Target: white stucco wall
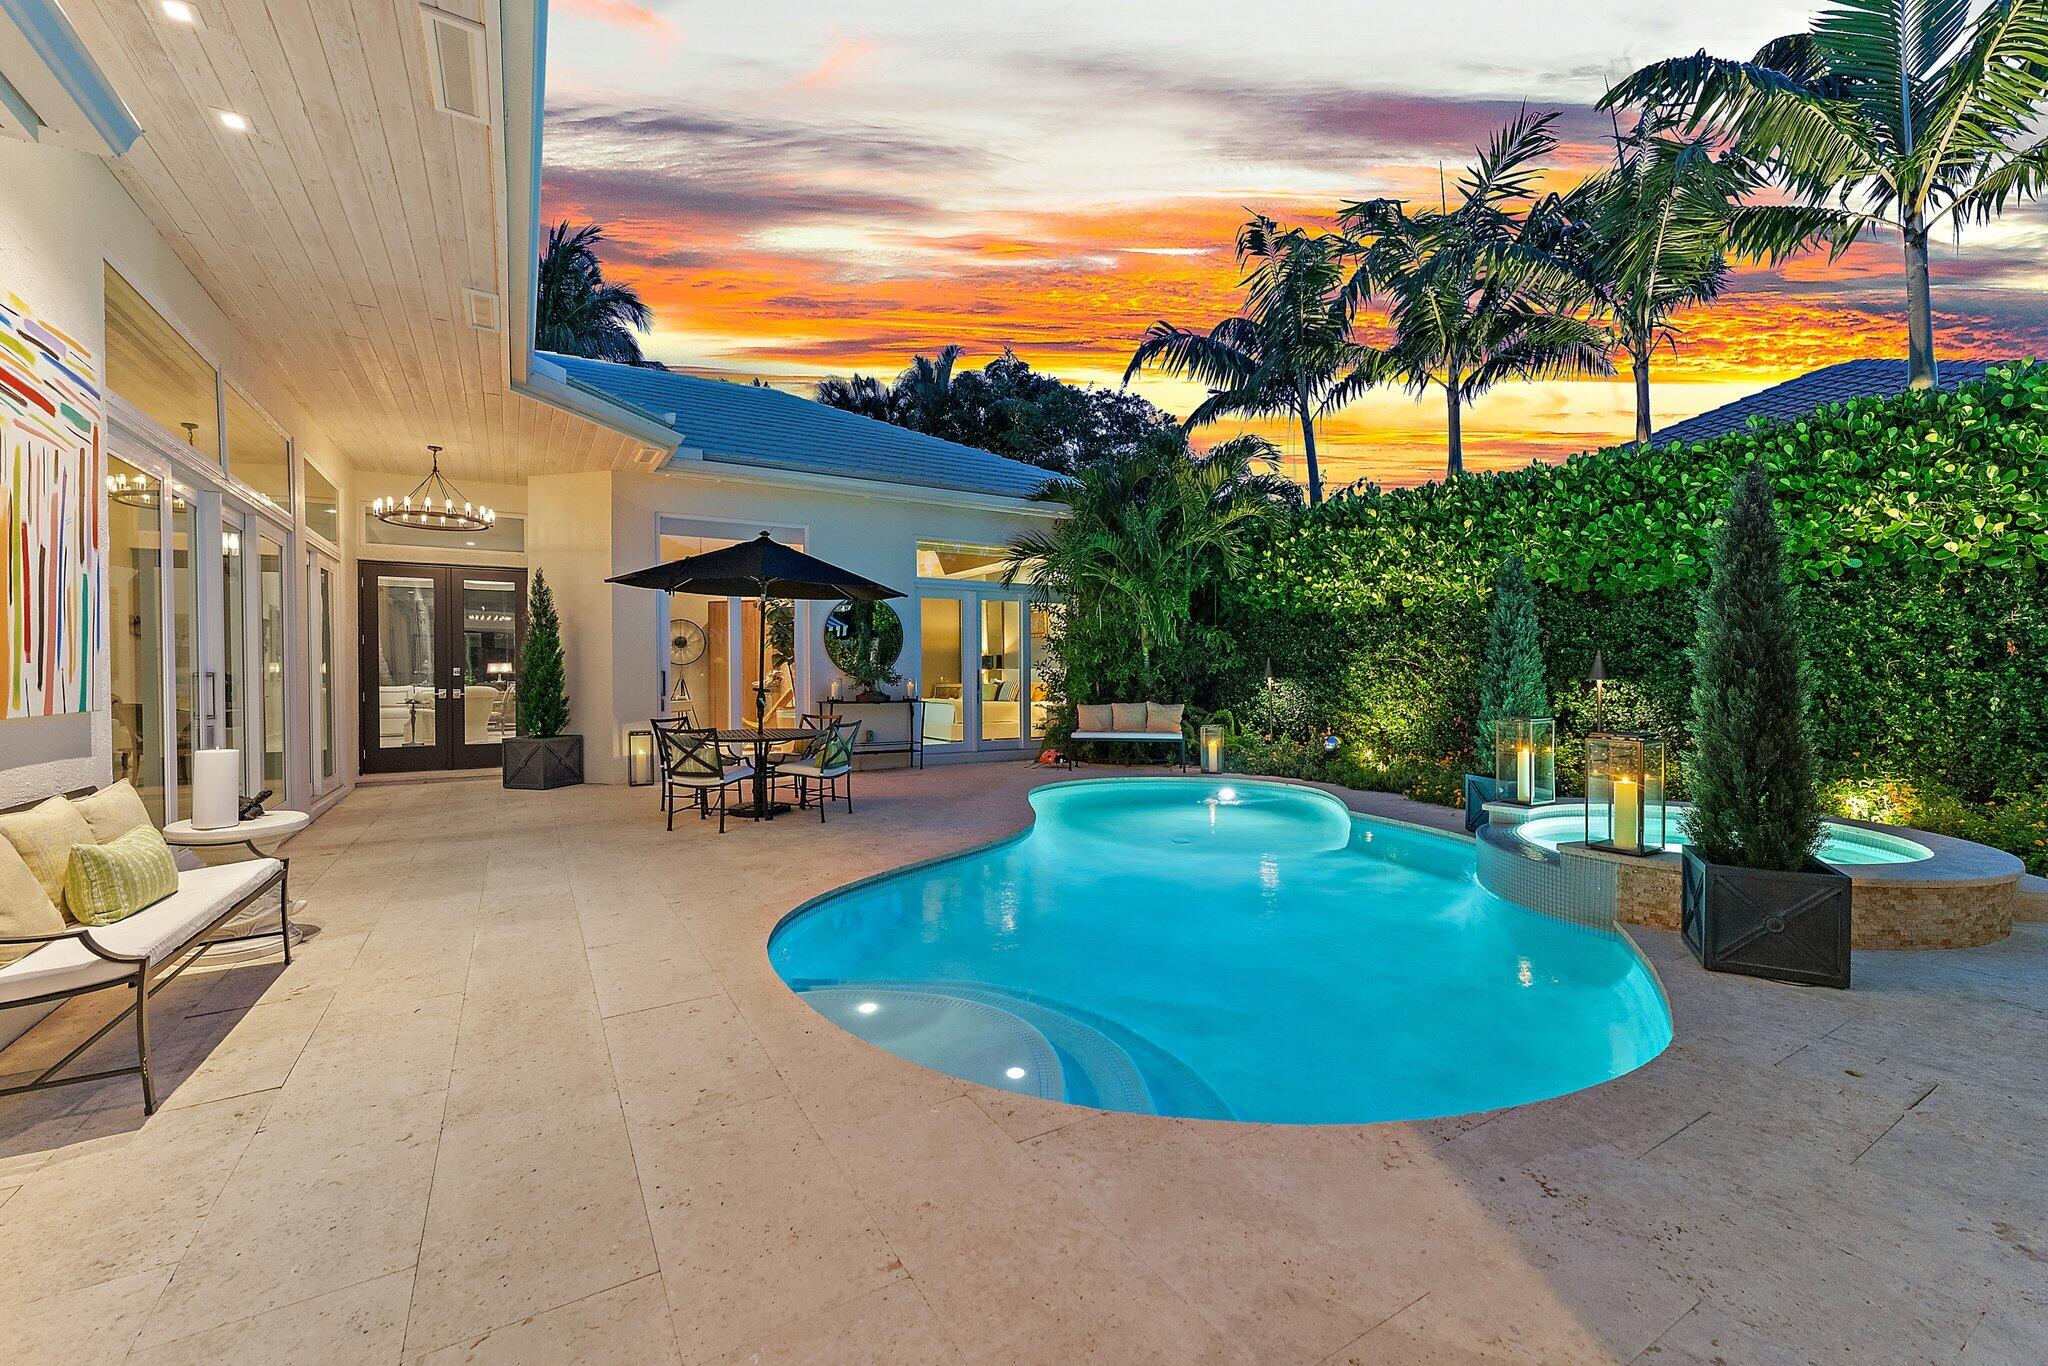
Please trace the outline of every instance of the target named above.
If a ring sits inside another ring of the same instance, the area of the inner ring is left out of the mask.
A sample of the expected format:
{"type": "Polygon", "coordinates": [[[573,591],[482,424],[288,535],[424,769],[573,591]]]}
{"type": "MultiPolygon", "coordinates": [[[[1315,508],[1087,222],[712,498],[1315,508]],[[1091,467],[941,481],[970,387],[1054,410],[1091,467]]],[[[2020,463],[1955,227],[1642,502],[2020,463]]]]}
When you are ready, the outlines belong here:
{"type": "MultiPolygon", "coordinates": [[[[106,352],[102,262],[110,262],[211,361],[287,430],[299,448],[347,489],[347,467],[324,434],[307,418],[257,344],[238,333],[98,157],[61,149],[0,138],[0,290],[19,297],[32,315],[46,320],[93,352],[103,379],[106,352]]],[[[105,648],[95,662],[95,709],[90,713],[44,718],[0,719],[0,806],[106,781],[111,773],[111,728],[105,648]]],[[[354,642],[354,592],[349,590],[336,605],[347,609],[336,633],[344,644],[354,642]]],[[[347,698],[355,695],[353,648],[338,652],[347,698]]],[[[355,754],[353,710],[347,715],[347,755],[355,754]]],[[[294,727],[304,728],[303,705],[293,702],[294,727]]]]}
{"type": "Polygon", "coordinates": [[[1000,546],[1050,515],[1018,504],[865,488],[852,480],[811,488],[702,468],[679,473],[626,472],[538,477],[528,490],[528,562],[548,575],[562,617],[571,693],[571,729],[583,734],[589,782],[625,781],[624,736],[657,712],[665,663],[664,600],[658,593],[606,585],[605,577],[654,564],[662,558],[660,538],[663,517],[731,523],[736,538],[765,528],[798,532],[809,553],[913,595],[896,605],[904,617],[908,641],[916,641],[915,548],[921,538],[1000,546]]]}

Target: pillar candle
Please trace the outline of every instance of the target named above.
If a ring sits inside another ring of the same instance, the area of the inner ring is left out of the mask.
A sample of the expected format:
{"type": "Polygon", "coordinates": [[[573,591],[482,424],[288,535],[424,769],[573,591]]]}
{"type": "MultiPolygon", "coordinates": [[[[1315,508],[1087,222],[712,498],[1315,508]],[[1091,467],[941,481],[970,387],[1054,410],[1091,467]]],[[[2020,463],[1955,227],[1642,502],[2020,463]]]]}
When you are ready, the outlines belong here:
{"type": "Polygon", "coordinates": [[[205,749],[195,753],[192,788],[193,806],[190,816],[195,829],[220,829],[236,825],[239,819],[241,763],[239,749],[205,749]]]}
{"type": "Polygon", "coordinates": [[[1634,778],[1616,776],[1613,786],[1613,807],[1612,842],[1618,849],[1637,850],[1641,844],[1639,798],[1641,789],[1634,778]]]}
{"type": "Polygon", "coordinates": [[[1533,751],[1530,745],[1524,744],[1518,748],[1518,762],[1516,799],[1523,802],[1533,802],[1534,780],[1533,751]]]}

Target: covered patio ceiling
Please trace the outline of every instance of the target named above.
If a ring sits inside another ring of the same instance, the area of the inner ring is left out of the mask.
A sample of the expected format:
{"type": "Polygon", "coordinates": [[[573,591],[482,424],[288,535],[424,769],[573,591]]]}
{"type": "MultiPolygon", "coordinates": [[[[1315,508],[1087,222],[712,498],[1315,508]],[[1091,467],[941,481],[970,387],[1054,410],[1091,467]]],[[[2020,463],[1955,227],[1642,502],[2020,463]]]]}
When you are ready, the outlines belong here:
{"type": "Polygon", "coordinates": [[[440,0],[437,9],[481,29],[486,41],[481,87],[488,123],[437,108],[422,7],[413,0],[192,0],[196,24],[170,18],[156,0],[71,0],[70,17],[143,128],[143,136],[112,170],[181,259],[359,470],[403,472],[420,467],[428,442],[445,446],[444,466],[458,479],[518,484],[532,473],[627,467],[644,447],[626,436],[515,392],[509,382],[523,359],[524,298],[532,186],[507,173],[506,144],[527,155],[532,131],[531,79],[504,81],[503,70],[531,71],[534,0],[440,0]],[[474,325],[473,305],[495,312],[496,331],[474,325]],[[231,128],[222,111],[244,118],[247,129],[231,128]]]}

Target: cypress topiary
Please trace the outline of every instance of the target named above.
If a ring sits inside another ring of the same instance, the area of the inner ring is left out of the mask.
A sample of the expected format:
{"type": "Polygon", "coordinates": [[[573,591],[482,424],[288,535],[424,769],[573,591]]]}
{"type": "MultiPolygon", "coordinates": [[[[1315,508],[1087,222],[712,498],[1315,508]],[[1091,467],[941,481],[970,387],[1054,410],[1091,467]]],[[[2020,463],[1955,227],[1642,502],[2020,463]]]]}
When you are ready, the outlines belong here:
{"type": "Polygon", "coordinates": [[[1550,713],[1534,591],[1519,555],[1509,555],[1496,574],[1480,676],[1479,708],[1474,739],[1476,754],[1481,763],[1490,767],[1495,750],[1495,724],[1504,717],[1548,717],[1550,713]]]}
{"type": "Polygon", "coordinates": [[[1709,863],[1765,870],[1800,871],[1821,842],[1822,824],[1805,725],[1805,683],[1795,595],[1783,573],[1784,538],[1777,523],[1767,473],[1759,461],[1738,479],[1714,542],[1708,585],[1701,600],[1694,656],[1694,751],[1688,769],[1694,801],[1689,834],[1695,852],[1709,863]]]}
{"type": "Polygon", "coordinates": [[[523,651],[522,675],[518,687],[517,721],[520,735],[532,738],[549,738],[562,734],[568,722],[569,710],[560,626],[551,591],[542,573],[535,571],[530,590],[528,630],[523,651]]]}

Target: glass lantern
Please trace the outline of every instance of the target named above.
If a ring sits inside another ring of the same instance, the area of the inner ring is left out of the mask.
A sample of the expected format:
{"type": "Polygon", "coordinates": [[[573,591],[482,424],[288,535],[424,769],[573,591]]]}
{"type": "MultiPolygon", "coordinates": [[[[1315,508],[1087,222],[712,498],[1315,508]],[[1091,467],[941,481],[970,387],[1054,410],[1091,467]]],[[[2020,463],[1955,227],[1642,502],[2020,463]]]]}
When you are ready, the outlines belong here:
{"type": "Polygon", "coordinates": [[[1640,856],[1662,853],[1666,844],[1665,744],[1659,737],[1626,733],[1594,733],[1587,737],[1585,748],[1586,778],[1585,841],[1589,847],[1640,856]]]}
{"type": "Polygon", "coordinates": [[[1219,774],[1225,771],[1225,729],[1219,725],[1205,725],[1200,728],[1199,741],[1201,772],[1211,774],[1219,774]]]}
{"type": "Polygon", "coordinates": [[[653,785],[655,781],[654,738],[651,730],[630,730],[626,736],[627,746],[628,784],[635,787],[653,785]]]}
{"type": "Polygon", "coordinates": [[[1552,803],[1556,796],[1555,771],[1555,723],[1553,718],[1507,717],[1496,722],[1495,776],[1499,786],[1499,800],[1530,806],[1552,803]]]}

